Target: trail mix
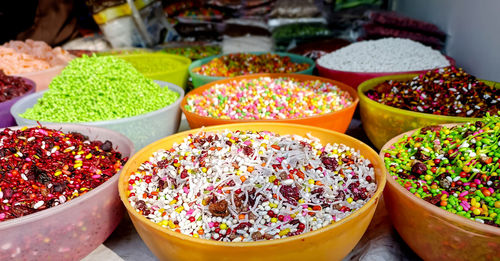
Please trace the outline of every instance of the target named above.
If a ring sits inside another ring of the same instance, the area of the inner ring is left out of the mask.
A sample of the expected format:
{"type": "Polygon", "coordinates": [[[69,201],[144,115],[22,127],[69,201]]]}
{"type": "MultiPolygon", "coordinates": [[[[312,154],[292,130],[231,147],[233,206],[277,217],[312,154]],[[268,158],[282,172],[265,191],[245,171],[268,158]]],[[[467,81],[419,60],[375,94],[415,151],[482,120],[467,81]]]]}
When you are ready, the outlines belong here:
{"type": "Polygon", "coordinates": [[[222,84],[217,84],[198,94],[189,95],[185,106],[186,110],[202,116],[225,119],[281,119],[300,118],[330,113],[347,107],[352,104],[353,100],[349,93],[328,82],[322,82],[318,80],[298,81],[291,78],[279,78],[261,77],[253,79],[245,79],[222,84]]]}
{"type": "Polygon", "coordinates": [[[27,81],[22,78],[13,76],[7,76],[0,68],[0,103],[7,101],[20,96],[28,92],[33,86],[29,85],[27,81]]]}
{"type": "Polygon", "coordinates": [[[114,150],[110,141],[92,141],[87,137],[79,133],[67,133],[42,127],[24,128],[19,130],[3,129],[0,133],[0,222],[27,215],[62,204],[84,194],[102,184],[118,172],[127,159],[122,157],[120,153],[114,150]]]}
{"type": "Polygon", "coordinates": [[[431,126],[420,129],[410,136],[406,135],[385,152],[384,156],[386,168],[398,183],[416,196],[443,209],[478,222],[498,227],[500,226],[500,182],[499,178],[500,150],[500,117],[487,117],[482,120],[451,128],[438,126],[431,126]]]}
{"type": "Polygon", "coordinates": [[[376,87],[372,90],[366,92],[367,97],[375,101],[389,106],[412,111],[439,115],[469,117],[474,117],[478,118],[483,117],[488,113],[492,115],[496,115],[500,108],[500,89],[488,85],[478,80],[473,76],[467,73],[462,68],[448,67],[429,71],[414,78],[408,81],[387,81],[376,87]]]}
{"type": "Polygon", "coordinates": [[[129,63],[113,56],[91,57],[84,56],[73,60],[64,68],[62,72],[51,81],[49,88],[32,108],[28,108],[21,116],[27,119],[49,122],[89,122],[111,120],[130,117],[148,113],[162,108],[174,102],[179,98],[179,94],[165,87],[160,86],[140,73],[129,63]]]}
{"type": "Polygon", "coordinates": [[[293,73],[306,70],[311,66],[306,63],[294,63],[289,56],[281,56],[276,54],[268,53],[258,55],[254,54],[240,53],[235,53],[221,56],[213,59],[209,62],[199,67],[193,69],[193,72],[199,74],[207,76],[228,77],[259,73],[293,73]]]}
{"type": "Polygon", "coordinates": [[[217,133],[203,132],[188,135],[181,144],[175,144],[172,148],[155,152],[149,161],[144,162],[129,178],[128,194],[130,203],[138,212],[159,225],[193,237],[230,242],[268,240],[288,237],[319,229],[342,219],[363,206],[373,195],[377,187],[375,180],[373,165],[355,150],[341,144],[332,144],[322,145],[319,140],[311,136],[307,138],[299,136],[281,136],[272,132],[234,131],[225,130],[217,133]]]}

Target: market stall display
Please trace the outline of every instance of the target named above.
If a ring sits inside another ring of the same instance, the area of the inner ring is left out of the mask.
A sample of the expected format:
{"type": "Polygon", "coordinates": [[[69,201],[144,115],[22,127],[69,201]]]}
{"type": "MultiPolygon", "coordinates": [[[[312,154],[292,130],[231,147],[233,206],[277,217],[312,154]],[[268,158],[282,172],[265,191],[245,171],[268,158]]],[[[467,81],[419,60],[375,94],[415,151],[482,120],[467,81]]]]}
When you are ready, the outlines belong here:
{"type": "Polygon", "coordinates": [[[58,122],[76,122],[88,125],[100,126],[118,131],[124,134],[132,140],[135,146],[139,149],[152,142],[176,132],[180,122],[180,110],[179,106],[184,94],[182,88],[172,84],[160,82],[156,83],[139,73],[132,65],[121,59],[113,57],[92,57],[74,58],[61,74],[52,81],[49,90],[30,95],[20,100],[11,108],[11,112],[19,125],[28,124],[34,124],[38,121],[43,123],[58,122]]]}
{"type": "MultiPolygon", "coordinates": [[[[61,48],[35,40],[16,41],[43,23],[37,18],[7,29],[28,31],[5,34],[0,44],[0,234],[0,260],[106,260],[120,257],[125,260],[357,260],[368,259],[443,260],[500,260],[500,178],[500,83],[479,79],[457,67],[447,52],[456,54],[457,48],[445,48],[447,35],[457,33],[389,10],[409,11],[378,0],[209,0],[134,1],[90,0],[83,4],[68,4],[61,8],[73,17],[59,21],[75,32],[61,48]],[[124,206],[129,214],[122,220],[124,206]],[[83,26],[74,31],[75,21],[83,26]],[[379,155],[369,147],[382,149],[379,155]]],[[[463,66],[481,75],[486,67],[473,67],[462,59],[463,66]]]]}
{"type": "Polygon", "coordinates": [[[388,76],[371,79],[361,84],[358,89],[358,94],[360,98],[360,112],[364,130],[375,147],[380,148],[391,138],[401,133],[417,128],[435,124],[461,122],[467,122],[484,116],[487,111],[494,113],[498,110],[500,84],[476,79],[460,70],[460,75],[448,73],[450,69],[440,69],[419,75],[413,74],[388,76]],[[375,101],[370,98],[376,99],[381,95],[372,90],[379,88],[388,92],[386,81],[398,86],[393,94],[384,95],[384,101],[388,100],[391,105],[401,104],[396,107],[391,106],[375,101]],[[404,96],[405,103],[395,102],[395,97],[401,97],[404,96]],[[397,91],[400,87],[402,92],[397,91]]]}
{"type": "MultiPolygon", "coordinates": [[[[233,242],[218,242],[214,240],[206,240],[178,233],[154,223],[149,220],[137,211],[129,202],[129,198],[131,191],[134,187],[132,183],[137,184],[159,182],[157,178],[142,178],[138,176],[131,181],[131,175],[146,161],[153,163],[166,158],[161,156],[165,153],[173,156],[175,149],[169,149],[175,144],[182,144],[183,140],[190,137],[194,140],[201,134],[199,129],[189,131],[174,135],[152,144],[131,159],[124,169],[125,175],[122,175],[119,184],[120,195],[140,235],[153,252],[160,258],[168,258],[178,260],[190,260],[203,257],[219,260],[222,255],[227,259],[236,258],[246,260],[254,259],[267,260],[294,258],[301,256],[310,258],[314,257],[322,259],[340,258],[346,255],[359,239],[366,228],[372,216],[385,181],[381,161],[369,147],[352,138],[339,133],[313,127],[290,124],[268,123],[248,123],[211,127],[203,129],[205,133],[223,133],[227,139],[234,132],[235,138],[240,138],[234,146],[246,146],[240,152],[248,154],[251,148],[250,140],[242,140],[244,136],[236,137],[236,135],[243,135],[244,131],[252,131],[252,136],[261,133],[267,133],[271,141],[273,133],[281,135],[299,135],[304,137],[308,135],[318,138],[315,142],[319,144],[310,149],[318,149],[328,143],[335,143],[342,144],[357,151],[372,163],[367,169],[374,168],[375,179],[370,179],[367,183],[375,182],[377,188],[371,199],[363,206],[352,214],[339,221],[313,231],[287,238],[256,242],[237,243],[233,242]],[[161,149],[164,151],[152,157],[153,153],[161,149]],[[303,244],[316,246],[313,248],[306,248],[303,244]],[[271,251],[278,247],[284,251],[271,251]]],[[[193,154],[183,154],[184,160],[175,162],[175,159],[158,162],[161,167],[167,167],[169,175],[175,180],[180,180],[183,172],[177,173],[176,168],[183,166],[182,164],[190,162],[191,157],[198,158],[198,151],[193,154]]],[[[186,210],[180,209],[179,214],[185,215],[191,209],[185,200],[188,194],[197,195],[194,191],[198,189],[193,183],[186,195],[175,200],[183,200],[186,204],[182,205],[186,210]]],[[[353,164],[352,160],[343,160],[337,167],[331,164],[335,161],[325,158],[319,164],[323,164],[325,169],[335,169],[339,166],[353,164]]],[[[298,202],[293,191],[284,189],[278,194],[291,202],[298,202]]],[[[226,214],[225,210],[221,206],[208,203],[206,207],[213,213],[226,214]]],[[[276,173],[274,183],[292,187],[289,180],[280,176],[276,173]]],[[[176,190],[172,180],[166,178],[163,183],[167,191],[176,190]]],[[[223,155],[228,152],[227,145],[221,145],[220,153],[216,149],[208,154],[223,155]]],[[[197,143],[211,143],[223,139],[213,137],[212,141],[206,140],[210,136],[206,134],[204,140],[198,139],[197,143]]],[[[214,162],[205,161],[208,175],[218,175],[219,171],[207,170],[214,162]]],[[[146,197],[155,199],[163,196],[163,192],[158,192],[159,197],[155,196],[153,190],[153,194],[145,193],[146,197]]],[[[268,144],[269,150],[260,147],[263,153],[274,150],[273,146],[278,144],[268,144]]],[[[144,214],[150,205],[139,203],[144,214]]],[[[306,164],[298,158],[296,162],[290,162],[291,166],[295,164],[306,164]]],[[[235,184],[239,184],[243,178],[236,177],[235,184]]],[[[345,151],[340,146],[335,153],[341,153],[345,151]]],[[[298,176],[294,178],[299,182],[301,173],[297,172],[298,176]]],[[[219,183],[229,182],[230,178],[226,180],[221,179],[219,183]]],[[[245,166],[244,160],[239,162],[239,166],[245,166]]],[[[245,181],[250,181],[253,177],[249,175],[245,181]]],[[[351,150],[351,157],[358,155],[351,150]]],[[[315,186],[322,186],[313,179],[315,186]]],[[[279,153],[286,153],[287,149],[282,149],[279,153]]],[[[153,171],[152,165],[146,171],[153,171]]],[[[246,176],[243,169],[240,176],[246,176]]],[[[346,205],[351,200],[346,197],[346,205]]],[[[260,167],[256,166],[253,171],[257,171],[260,167]]],[[[281,221],[278,214],[276,221],[281,221]]],[[[257,178],[262,174],[256,172],[257,178]]],[[[262,184],[269,182],[263,179],[262,184]]],[[[252,190],[251,186],[241,190],[247,189],[252,190]]],[[[221,173],[225,167],[221,165],[221,173]]],[[[202,157],[212,157],[207,154],[202,157]]],[[[191,222],[189,219],[181,222],[191,222]]],[[[307,184],[312,185],[308,179],[307,184]]],[[[166,173],[162,169],[160,173],[166,173]]],[[[312,161],[311,166],[316,164],[312,161]]],[[[147,217],[157,216],[154,214],[147,217]]],[[[186,178],[190,175],[188,171],[186,178]]],[[[208,145],[207,150],[211,151],[208,145]]],[[[257,143],[257,138],[253,140],[257,143]]],[[[250,171],[247,166],[246,171],[250,171]]]]}
{"type": "Polygon", "coordinates": [[[302,56],[288,53],[273,53],[251,52],[249,53],[237,53],[225,55],[221,55],[202,59],[192,63],[189,68],[189,72],[192,78],[194,86],[198,87],[213,81],[220,80],[230,77],[249,74],[262,73],[287,73],[312,74],[314,67],[314,62],[310,59],[306,58],[302,56]]]}
{"type": "Polygon", "coordinates": [[[29,39],[25,41],[10,41],[0,46],[0,70],[3,70],[6,75],[16,75],[30,79],[36,83],[37,91],[46,89],[52,78],[59,74],[62,68],[74,57],[60,47],[52,48],[44,42],[40,41],[34,41],[29,39]]]}
{"type": "Polygon", "coordinates": [[[256,75],[240,76],[213,82],[191,91],[181,102],[181,108],[192,128],[215,125],[248,122],[286,122],[320,127],[341,132],[345,132],[351,120],[358,101],[357,93],[345,84],[327,79],[314,76],[294,74],[254,74],[256,75]]]}
{"type": "Polygon", "coordinates": [[[0,128],[12,126],[16,123],[10,112],[12,105],[24,96],[35,92],[36,87],[34,82],[28,79],[20,77],[13,76],[9,76],[5,74],[0,70],[0,128]]]}
{"type": "Polygon", "coordinates": [[[188,78],[188,68],[191,63],[190,59],[183,56],[161,53],[148,53],[146,54],[139,54],[119,55],[118,57],[130,63],[140,72],[147,77],[156,80],[171,83],[177,85],[185,89],[188,78]]]}
{"type": "Polygon", "coordinates": [[[497,172],[499,161],[498,146],[500,118],[491,116],[462,125],[452,124],[430,126],[408,132],[391,139],[381,150],[380,156],[385,162],[388,173],[388,186],[383,194],[393,223],[401,236],[418,255],[424,259],[468,260],[471,258],[481,260],[495,260],[500,258],[497,250],[500,246],[498,239],[500,235],[500,195],[498,190],[500,183],[497,172]],[[464,256],[463,249],[476,249],[468,255],[464,256]]]}
{"type": "Polygon", "coordinates": [[[385,38],[377,40],[370,40],[353,43],[345,47],[323,56],[316,61],[319,75],[325,77],[343,82],[355,88],[362,82],[372,78],[390,75],[410,73],[423,73],[428,70],[454,65],[454,61],[439,52],[421,44],[408,39],[394,38],[385,38]]]}
{"type": "Polygon", "coordinates": [[[42,127],[15,127],[1,130],[0,135],[2,142],[0,152],[2,156],[0,162],[2,166],[0,205],[0,230],[4,237],[0,238],[1,251],[0,260],[11,260],[53,259],[78,260],[88,254],[106,239],[118,224],[123,214],[123,210],[118,197],[116,184],[122,164],[134,153],[134,146],[125,136],[110,130],[87,126],[63,124],[55,124],[42,127]]]}

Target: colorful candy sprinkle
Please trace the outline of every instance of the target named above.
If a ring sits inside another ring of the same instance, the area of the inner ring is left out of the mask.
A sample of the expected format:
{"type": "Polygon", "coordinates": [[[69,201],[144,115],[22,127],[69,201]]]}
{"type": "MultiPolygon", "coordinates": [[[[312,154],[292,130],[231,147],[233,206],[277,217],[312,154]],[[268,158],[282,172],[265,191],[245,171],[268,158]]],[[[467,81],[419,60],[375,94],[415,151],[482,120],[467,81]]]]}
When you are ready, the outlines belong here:
{"type": "Polygon", "coordinates": [[[377,187],[372,164],[355,150],[341,144],[330,144],[322,145],[315,137],[283,136],[270,132],[234,131],[225,130],[217,133],[201,132],[187,137],[179,144],[175,144],[172,148],[157,151],[130,176],[128,194],[130,203],[138,212],[159,225],[193,237],[229,242],[254,241],[284,238],[315,230],[341,220],[363,206],[373,195],[377,187]]]}
{"type": "Polygon", "coordinates": [[[259,55],[243,53],[238,53],[234,54],[230,54],[215,58],[200,67],[194,68],[192,72],[207,76],[226,77],[230,77],[249,74],[260,73],[292,73],[302,71],[307,69],[311,66],[306,63],[296,63],[291,61],[290,57],[286,56],[282,56],[275,54],[268,53],[259,55]]]}
{"type": "Polygon", "coordinates": [[[161,87],[152,80],[145,77],[135,69],[132,65],[121,59],[109,56],[98,57],[94,56],[90,57],[85,56],[73,60],[51,82],[48,91],[39,99],[35,105],[19,116],[29,119],[50,122],[86,122],[110,120],[130,117],[143,114],[160,109],[172,103],[179,98],[179,94],[165,87],[161,87]]]}
{"type": "Polygon", "coordinates": [[[202,116],[225,119],[279,119],[302,118],[334,112],[352,105],[353,99],[347,92],[330,83],[318,80],[298,81],[291,78],[280,78],[261,77],[252,79],[235,80],[225,84],[215,84],[200,94],[188,95],[185,109],[202,116]]]}
{"type": "Polygon", "coordinates": [[[367,97],[378,102],[389,106],[412,111],[440,115],[468,117],[474,117],[478,118],[483,117],[488,113],[492,115],[496,115],[500,108],[500,89],[487,85],[483,82],[479,81],[473,76],[465,72],[460,68],[448,67],[429,71],[408,81],[387,81],[373,89],[366,92],[367,97]]]}
{"type": "Polygon", "coordinates": [[[389,149],[385,151],[384,157],[386,168],[398,183],[416,196],[443,209],[478,222],[498,227],[500,226],[500,182],[499,178],[500,152],[500,117],[487,117],[482,120],[451,128],[438,126],[431,126],[420,129],[410,136],[404,136],[389,149]]]}
{"type": "Polygon", "coordinates": [[[32,127],[19,130],[3,129],[0,133],[0,222],[37,212],[64,203],[84,194],[102,184],[118,172],[128,158],[121,158],[121,154],[113,149],[111,141],[91,141],[84,135],[77,133],[67,133],[42,127],[32,127]]]}

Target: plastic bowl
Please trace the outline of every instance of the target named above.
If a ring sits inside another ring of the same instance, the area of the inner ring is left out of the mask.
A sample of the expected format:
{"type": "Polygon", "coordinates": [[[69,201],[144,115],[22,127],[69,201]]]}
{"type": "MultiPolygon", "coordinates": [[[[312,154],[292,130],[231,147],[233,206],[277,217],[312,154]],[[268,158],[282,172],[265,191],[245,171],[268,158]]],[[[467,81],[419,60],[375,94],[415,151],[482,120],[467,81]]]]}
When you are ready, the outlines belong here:
{"type": "MultiPolygon", "coordinates": [[[[65,203],[33,214],[10,220],[0,222],[0,249],[0,260],[79,260],[87,255],[105,241],[119,223],[123,215],[123,208],[118,196],[117,185],[119,172],[107,181],[91,191],[79,197],[65,203]]],[[[97,127],[69,124],[48,124],[44,127],[70,132],[75,131],[88,136],[92,139],[101,141],[110,140],[115,148],[125,157],[130,157],[134,151],[134,146],[130,140],[117,132],[97,127]]],[[[14,127],[11,129],[18,129],[22,127],[14,127]]]]}
{"type": "MultiPolygon", "coordinates": [[[[144,114],[131,117],[113,120],[93,122],[83,122],[79,124],[101,127],[117,131],[128,137],[134,144],[135,148],[140,149],[153,142],[176,132],[180,124],[181,112],[179,105],[184,95],[183,89],[175,85],[168,83],[156,81],[160,86],[168,86],[168,88],[180,94],[180,97],[173,103],[161,109],[144,114]]],[[[18,125],[36,125],[37,121],[24,118],[19,115],[23,113],[29,108],[32,108],[45,92],[39,92],[27,96],[21,99],[12,106],[11,113],[14,117],[18,125]]],[[[51,122],[40,122],[44,124],[51,122]]]]}
{"type": "MultiPolygon", "coordinates": [[[[175,70],[163,71],[159,67],[157,72],[141,72],[145,76],[152,79],[160,81],[168,82],[180,86],[185,90],[188,77],[188,68],[191,63],[190,59],[183,56],[163,53],[142,53],[140,54],[131,54],[121,55],[115,56],[127,61],[131,63],[135,66],[141,63],[150,63],[151,59],[156,59],[158,63],[170,64],[173,66],[177,67],[175,70]]],[[[137,69],[140,71],[140,68],[137,69]]]]}
{"type": "MultiPolygon", "coordinates": [[[[405,110],[385,105],[372,100],[365,95],[365,92],[372,89],[387,80],[406,81],[418,76],[418,74],[406,74],[404,75],[394,75],[376,78],[366,81],[359,85],[358,92],[360,100],[360,112],[364,130],[372,143],[379,149],[389,140],[393,137],[401,133],[414,129],[431,125],[446,123],[466,122],[476,120],[477,118],[458,117],[452,116],[436,115],[405,110]]],[[[500,83],[486,81],[482,81],[489,85],[500,89],[500,83]]]]}
{"type": "MultiPolygon", "coordinates": [[[[317,62],[316,65],[318,72],[320,76],[343,82],[347,84],[356,89],[357,89],[360,84],[370,79],[380,77],[392,75],[407,74],[421,74],[427,72],[428,70],[411,71],[401,72],[356,72],[335,70],[320,66],[317,62]]],[[[455,66],[455,61],[452,57],[444,56],[447,58],[451,65],[455,66]]]]}
{"type": "Polygon", "coordinates": [[[359,100],[358,96],[355,90],[348,86],[342,83],[328,79],[315,76],[298,74],[254,74],[248,75],[234,77],[227,79],[215,81],[190,91],[184,98],[181,103],[181,109],[185,115],[191,129],[207,126],[248,122],[273,122],[292,123],[319,127],[344,133],[348,128],[359,100]],[[274,120],[270,119],[254,120],[241,120],[221,119],[203,116],[192,112],[187,111],[184,107],[187,103],[187,97],[191,95],[201,94],[207,89],[217,84],[224,84],[232,81],[236,81],[246,79],[254,79],[260,77],[269,77],[273,78],[286,77],[293,78],[300,81],[311,80],[319,80],[324,82],[328,82],[337,86],[342,90],[347,91],[354,101],[351,105],[341,110],[326,114],[308,117],[292,119],[286,119],[274,120]]]}
{"type": "Polygon", "coordinates": [[[25,78],[24,77],[24,81],[31,86],[31,87],[26,93],[22,95],[6,101],[0,103],[0,128],[2,128],[16,125],[16,122],[10,111],[11,107],[19,100],[24,97],[30,94],[35,92],[36,86],[36,85],[32,80],[25,78]]]}
{"type": "Polygon", "coordinates": [[[48,87],[50,83],[55,76],[59,75],[66,65],[60,65],[44,70],[40,71],[21,74],[17,74],[16,76],[27,78],[35,82],[36,86],[36,90],[37,92],[42,91],[48,89],[48,87]]]}
{"type": "Polygon", "coordinates": [[[137,231],[145,243],[160,260],[201,260],[212,261],[237,260],[241,261],[256,260],[288,261],[293,260],[339,260],[346,256],[354,247],[363,235],[372,218],[378,203],[386,181],[383,163],[375,151],[365,144],[349,136],[336,132],[319,128],[293,124],[275,123],[244,123],[210,127],[204,129],[204,131],[220,131],[224,129],[235,130],[271,131],[282,135],[289,134],[305,135],[310,134],[318,138],[324,143],[341,143],[356,149],[374,164],[376,180],[378,187],[372,198],[361,208],[340,221],[317,230],[300,235],[276,240],[237,243],[231,242],[223,242],[194,238],[162,227],[150,221],[135,211],[128,201],[126,194],[130,174],[134,171],[155,152],[162,148],[169,148],[174,143],[180,143],[187,135],[198,133],[200,129],[191,130],[168,137],[149,145],[134,155],[124,167],[119,182],[119,191],[121,199],[125,206],[137,231]]]}
{"type": "MultiPolygon", "coordinates": [[[[423,260],[500,260],[500,229],[489,225],[479,223],[449,212],[418,198],[405,189],[399,184],[387,172],[387,185],[384,191],[384,200],[393,225],[404,240],[423,260]]],[[[393,138],[385,144],[380,152],[380,159],[384,158],[384,150],[387,149],[405,135],[411,135],[415,130],[404,133],[393,138]]],[[[450,127],[457,124],[443,124],[450,127]]]]}
{"type": "MultiPolygon", "coordinates": [[[[194,62],[190,65],[188,70],[195,88],[206,84],[214,81],[226,79],[229,77],[220,77],[206,76],[198,74],[193,72],[193,69],[201,66],[211,61],[212,59],[220,57],[227,54],[222,54],[224,55],[219,55],[213,56],[198,60],[194,62]]],[[[315,64],[313,60],[300,55],[290,53],[280,52],[272,52],[272,54],[276,54],[282,56],[286,56],[290,57],[292,62],[299,63],[306,63],[310,65],[308,69],[301,71],[295,73],[299,74],[312,75],[314,68],[315,64]]],[[[248,53],[257,55],[269,53],[267,52],[248,52],[248,53]]]]}

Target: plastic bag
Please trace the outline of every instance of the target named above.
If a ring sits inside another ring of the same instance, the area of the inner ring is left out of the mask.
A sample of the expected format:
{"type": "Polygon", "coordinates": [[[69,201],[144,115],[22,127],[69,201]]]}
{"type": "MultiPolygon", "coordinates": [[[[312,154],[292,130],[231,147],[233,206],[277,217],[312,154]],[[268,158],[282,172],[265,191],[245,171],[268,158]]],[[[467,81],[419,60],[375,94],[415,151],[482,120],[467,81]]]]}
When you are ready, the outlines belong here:
{"type": "Polygon", "coordinates": [[[113,48],[128,47],[151,47],[166,41],[170,41],[177,38],[178,34],[167,21],[162,8],[161,1],[155,0],[139,0],[135,1],[131,0],[87,0],[87,5],[91,7],[94,19],[113,48]]]}

